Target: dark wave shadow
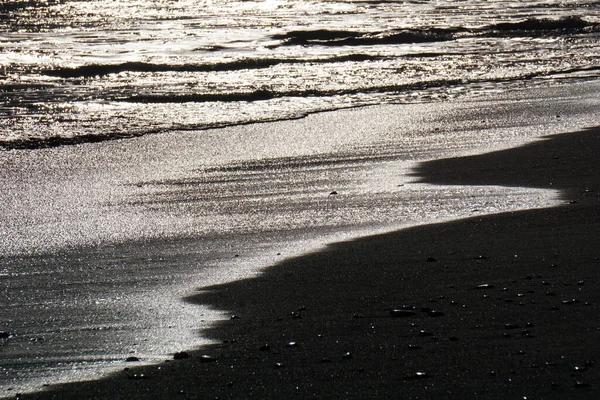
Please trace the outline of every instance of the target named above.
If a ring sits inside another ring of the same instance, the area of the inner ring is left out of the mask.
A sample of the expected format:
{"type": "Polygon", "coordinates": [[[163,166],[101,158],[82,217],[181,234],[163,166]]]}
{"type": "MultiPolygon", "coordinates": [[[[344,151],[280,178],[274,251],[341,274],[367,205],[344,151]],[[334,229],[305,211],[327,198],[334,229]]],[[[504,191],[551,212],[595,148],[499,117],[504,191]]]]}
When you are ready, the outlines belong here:
{"type": "Polygon", "coordinates": [[[421,164],[413,173],[420,178],[417,182],[450,185],[496,185],[514,187],[530,187],[559,190],[563,199],[578,201],[588,198],[597,198],[600,187],[600,128],[596,127],[578,132],[548,136],[528,145],[514,149],[509,149],[488,154],[457,158],[436,160],[421,164]]]}
{"type": "Polygon", "coordinates": [[[527,146],[483,155],[422,163],[415,173],[428,183],[553,187],[578,203],[547,209],[506,213],[412,228],[328,246],[324,251],[284,261],[255,278],[204,288],[187,300],[229,312],[233,318],[220,322],[203,334],[221,342],[186,354],[158,367],[132,368],[100,381],[56,386],[34,398],[170,398],[176,395],[194,398],[270,399],[309,398],[361,399],[414,398],[597,398],[600,393],[600,348],[595,345],[600,339],[600,263],[598,175],[599,128],[550,137],[527,146]]]}

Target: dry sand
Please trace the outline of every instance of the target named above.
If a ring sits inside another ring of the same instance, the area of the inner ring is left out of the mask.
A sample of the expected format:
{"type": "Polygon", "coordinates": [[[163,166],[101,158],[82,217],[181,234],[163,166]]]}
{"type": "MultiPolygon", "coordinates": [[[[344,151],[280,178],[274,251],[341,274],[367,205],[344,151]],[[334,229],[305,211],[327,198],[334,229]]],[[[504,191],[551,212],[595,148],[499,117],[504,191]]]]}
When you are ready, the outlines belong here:
{"type": "Polygon", "coordinates": [[[99,381],[61,385],[21,398],[161,398],[253,398],[257,399],[320,398],[562,398],[600,398],[600,169],[600,129],[595,129],[552,136],[526,146],[490,154],[422,163],[415,173],[422,182],[437,184],[527,186],[560,190],[564,206],[484,216],[427,226],[330,245],[325,251],[282,262],[258,277],[205,289],[189,300],[230,311],[233,319],[217,324],[206,334],[222,343],[182,354],[157,366],[137,367],[132,361],[124,371],[99,381]]]}

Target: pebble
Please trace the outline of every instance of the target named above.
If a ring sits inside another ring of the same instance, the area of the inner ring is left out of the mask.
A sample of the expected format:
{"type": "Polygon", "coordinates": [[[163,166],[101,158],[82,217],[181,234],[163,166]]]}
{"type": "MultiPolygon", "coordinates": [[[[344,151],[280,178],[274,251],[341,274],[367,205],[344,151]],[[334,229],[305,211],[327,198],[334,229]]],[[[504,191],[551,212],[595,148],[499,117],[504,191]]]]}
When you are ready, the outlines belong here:
{"type": "Polygon", "coordinates": [[[445,316],[445,313],[438,311],[432,310],[427,313],[430,317],[440,317],[445,316]]]}
{"type": "Polygon", "coordinates": [[[203,363],[207,363],[216,362],[217,360],[217,358],[213,356],[209,355],[203,355],[200,357],[200,361],[203,363]]]}
{"type": "Polygon", "coordinates": [[[146,375],[144,374],[133,374],[128,376],[128,379],[133,380],[137,380],[146,379],[146,375]]]}
{"type": "Polygon", "coordinates": [[[493,289],[495,286],[491,284],[485,283],[484,284],[480,284],[475,287],[477,289],[493,289]]]}
{"type": "Polygon", "coordinates": [[[575,388],[585,388],[590,387],[590,384],[583,382],[577,381],[574,385],[575,388]]]}
{"type": "Polygon", "coordinates": [[[347,352],[343,354],[342,359],[348,360],[353,358],[353,357],[352,353],[348,352],[347,352]]]}
{"type": "Polygon", "coordinates": [[[406,377],[405,380],[416,380],[425,379],[431,377],[427,373],[422,371],[418,371],[413,375],[406,377]]]}
{"type": "Polygon", "coordinates": [[[9,336],[11,336],[9,332],[4,331],[0,331],[0,339],[7,339],[11,337],[9,336]]]}
{"type": "Polygon", "coordinates": [[[128,362],[137,362],[141,360],[139,358],[134,356],[129,356],[131,357],[127,357],[125,361],[128,362]]]}
{"type": "Polygon", "coordinates": [[[567,305],[571,304],[574,304],[580,302],[576,299],[568,299],[570,300],[566,300],[561,303],[567,305]]]}
{"type": "Polygon", "coordinates": [[[411,317],[415,315],[415,312],[407,310],[394,309],[390,311],[390,315],[395,318],[402,318],[411,317]]]}

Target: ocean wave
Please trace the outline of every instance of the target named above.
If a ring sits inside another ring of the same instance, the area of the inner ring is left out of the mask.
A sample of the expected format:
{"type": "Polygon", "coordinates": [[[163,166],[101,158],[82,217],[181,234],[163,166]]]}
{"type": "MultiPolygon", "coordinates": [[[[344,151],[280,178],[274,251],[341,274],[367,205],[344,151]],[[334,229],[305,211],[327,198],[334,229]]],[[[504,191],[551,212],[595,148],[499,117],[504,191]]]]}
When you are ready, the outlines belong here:
{"type": "Polygon", "coordinates": [[[433,28],[397,29],[386,31],[366,32],[347,30],[331,30],[327,29],[307,30],[299,30],[273,35],[273,39],[279,41],[278,46],[349,46],[392,45],[451,41],[459,38],[478,37],[484,36],[495,37],[499,35],[515,35],[536,37],[545,34],[572,34],[577,32],[600,31],[600,24],[588,21],[580,16],[566,16],[558,19],[542,18],[530,18],[521,21],[498,23],[485,26],[479,28],[467,27],[433,28]]]}
{"type": "Polygon", "coordinates": [[[523,21],[502,23],[495,24],[485,27],[482,31],[488,34],[497,34],[501,32],[509,33],[514,32],[521,34],[525,34],[536,35],[540,33],[549,33],[547,32],[557,33],[564,32],[570,34],[581,31],[599,30],[600,24],[588,21],[579,16],[566,16],[558,19],[542,18],[529,18],[523,21]]]}
{"type": "Polygon", "coordinates": [[[147,72],[151,73],[164,72],[218,72],[268,68],[282,64],[303,64],[307,63],[320,64],[343,62],[360,62],[380,60],[388,57],[363,54],[353,54],[322,58],[313,58],[309,59],[293,58],[285,59],[281,58],[262,58],[252,59],[250,58],[226,62],[202,64],[169,64],[138,62],[130,62],[115,64],[92,64],[69,68],[71,67],[48,69],[41,72],[45,75],[62,78],[86,78],[97,77],[128,72],[139,73],[147,72]]]}
{"type": "Polygon", "coordinates": [[[426,28],[424,29],[404,29],[379,32],[365,32],[345,30],[330,30],[326,29],[310,30],[302,30],[292,31],[282,34],[273,35],[273,39],[280,41],[280,45],[294,45],[307,46],[311,45],[330,46],[358,46],[362,45],[393,44],[436,42],[453,40],[456,34],[461,29],[448,29],[426,28]]]}

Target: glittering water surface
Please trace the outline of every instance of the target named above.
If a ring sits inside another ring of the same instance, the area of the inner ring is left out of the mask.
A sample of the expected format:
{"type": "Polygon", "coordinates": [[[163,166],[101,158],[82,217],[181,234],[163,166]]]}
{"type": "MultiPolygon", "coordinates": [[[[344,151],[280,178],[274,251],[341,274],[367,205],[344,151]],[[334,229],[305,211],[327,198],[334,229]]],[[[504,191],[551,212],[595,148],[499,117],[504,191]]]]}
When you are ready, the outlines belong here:
{"type": "Polygon", "coordinates": [[[0,81],[0,147],[35,147],[180,129],[193,129],[299,116],[313,111],[385,102],[422,102],[534,83],[598,76],[599,62],[600,3],[596,1],[374,1],[317,1],[283,0],[251,1],[178,1],[162,0],[34,1],[14,0],[0,4],[0,66],[4,72],[0,81]]]}

